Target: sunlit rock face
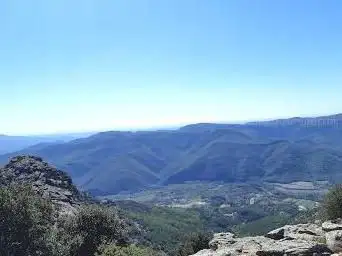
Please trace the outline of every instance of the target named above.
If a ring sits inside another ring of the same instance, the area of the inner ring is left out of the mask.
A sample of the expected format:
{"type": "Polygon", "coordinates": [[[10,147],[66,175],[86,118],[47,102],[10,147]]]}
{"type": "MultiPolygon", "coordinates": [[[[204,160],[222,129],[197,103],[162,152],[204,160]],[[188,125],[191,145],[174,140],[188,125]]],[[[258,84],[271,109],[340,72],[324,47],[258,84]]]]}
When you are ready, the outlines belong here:
{"type": "Polygon", "coordinates": [[[26,184],[31,185],[34,190],[44,198],[49,199],[56,205],[59,206],[62,212],[72,212],[79,202],[80,198],[80,193],[74,185],[70,177],[66,173],[51,166],[42,160],[42,158],[34,156],[18,156],[11,159],[7,165],[0,169],[0,184],[4,186],[16,184],[26,184]]]}

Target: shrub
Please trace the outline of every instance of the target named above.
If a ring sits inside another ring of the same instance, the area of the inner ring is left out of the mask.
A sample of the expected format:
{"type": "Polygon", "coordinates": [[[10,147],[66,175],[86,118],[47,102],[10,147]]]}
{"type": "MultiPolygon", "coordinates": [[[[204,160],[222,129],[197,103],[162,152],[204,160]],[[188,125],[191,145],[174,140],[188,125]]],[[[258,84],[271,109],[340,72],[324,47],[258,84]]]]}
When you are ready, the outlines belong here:
{"type": "Polygon", "coordinates": [[[153,207],[148,213],[136,212],[130,212],[128,216],[130,216],[136,221],[140,223],[147,230],[146,239],[152,243],[154,248],[160,249],[168,254],[172,255],[178,247],[180,242],[185,241],[185,235],[194,232],[200,232],[203,228],[199,214],[191,209],[170,208],[164,207],[153,207]]]}
{"type": "Polygon", "coordinates": [[[139,247],[135,245],[123,246],[118,246],[114,244],[110,244],[108,245],[104,245],[99,248],[99,252],[96,256],[156,256],[159,254],[158,253],[149,248],[143,247],[139,247]]]}
{"type": "Polygon", "coordinates": [[[100,245],[104,243],[112,243],[118,245],[125,245],[128,240],[128,233],[129,229],[124,219],[122,219],[114,208],[96,205],[88,205],[80,208],[77,214],[60,220],[58,229],[57,240],[60,240],[68,244],[69,251],[69,255],[73,256],[86,255],[94,255],[100,245]]]}
{"type": "Polygon", "coordinates": [[[30,186],[12,186],[0,188],[0,255],[22,256],[31,255],[54,255],[51,251],[51,245],[49,241],[50,232],[51,232],[54,219],[53,212],[53,206],[51,202],[42,198],[35,193],[30,186]]]}
{"type": "Polygon", "coordinates": [[[342,216],[342,185],[337,185],[328,191],[328,192],[325,196],[323,203],[323,213],[325,218],[330,219],[334,219],[341,218],[342,216]]]}
{"type": "Polygon", "coordinates": [[[177,251],[176,255],[179,256],[186,256],[194,254],[201,250],[210,248],[209,247],[210,238],[209,234],[201,233],[192,233],[186,238],[184,243],[181,244],[177,251]]]}

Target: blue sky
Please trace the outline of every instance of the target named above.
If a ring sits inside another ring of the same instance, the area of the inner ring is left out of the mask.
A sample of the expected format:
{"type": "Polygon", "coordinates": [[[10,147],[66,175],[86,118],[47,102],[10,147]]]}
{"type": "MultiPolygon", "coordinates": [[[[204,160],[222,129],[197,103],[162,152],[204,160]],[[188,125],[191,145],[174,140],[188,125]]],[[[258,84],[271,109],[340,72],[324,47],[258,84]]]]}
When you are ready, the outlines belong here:
{"type": "Polygon", "coordinates": [[[155,127],[201,122],[254,120],[279,117],[328,114],[342,112],[342,2],[338,0],[220,0],[74,0],[28,1],[5,0],[0,2],[0,133],[13,134],[29,134],[155,127]]]}

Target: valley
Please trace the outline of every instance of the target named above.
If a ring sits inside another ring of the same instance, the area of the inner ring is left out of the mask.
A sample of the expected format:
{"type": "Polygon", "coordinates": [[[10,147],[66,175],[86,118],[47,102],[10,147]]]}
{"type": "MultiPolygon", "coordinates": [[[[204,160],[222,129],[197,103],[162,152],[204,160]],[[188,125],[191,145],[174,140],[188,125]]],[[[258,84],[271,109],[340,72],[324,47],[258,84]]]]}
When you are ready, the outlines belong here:
{"type": "MultiPolygon", "coordinates": [[[[292,218],[308,212],[315,211],[319,206],[320,202],[330,185],[317,185],[312,183],[306,184],[311,189],[297,189],[295,184],[274,184],[222,183],[208,183],[192,182],[194,183],[179,184],[150,189],[135,193],[122,193],[115,195],[100,196],[98,199],[106,202],[110,201],[118,203],[126,201],[136,202],[140,204],[152,207],[162,207],[172,209],[182,209],[197,212],[202,219],[207,221],[207,229],[219,232],[223,230],[234,229],[239,229],[241,225],[248,226],[251,224],[255,225],[259,222],[263,221],[268,218],[280,219],[284,222],[289,222],[292,218]],[[284,190],[283,186],[292,188],[284,190]]],[[[278,224],[273,225],[269,223],[265,228],[270,230],[278,224]]],[[[266,230],[260,227],[255,232],[258,234],[266,230]]]]}
{"type": "Polygon", "coordinates": [[[0,50],[0,256],[342,256],[342,102],[340,98],[342,91],[342,1],[304,0],[261,0],[141,0],[8,1],[0,1],[1,37],[0,50]]]}
{"type": "MultiPolygon", "coordinates": [[[[48,173],[55,170],[42,160],[68,173],[78,189],[82,191],[78,202],[68,201],[69,193],[53,189],[49,196],[67,202],[58,203],[68,211],[86,199],[93,203],[115,208],[124,216],[135,223],[143,233],[137,237],[142,244],[173,256],[189,234],[202,234],[208,238],[214,233],[231,232],[240,237],[248,235],[261,235],[284,225],[315,221],[320,212],[321,201],[328,190],[334,184],[342,181],[342,140],[340,127],[306,127],[296,119],[295,123],[280,121],[281,125],[274,125],[275,121],[258,124],[194,124],[174,130],[160,131],[120,132],[114,131],[101,133],[65,142],[43,143],[34,145],[0,156],[0,163],[6,163],[11,159],[4,169],[2,179],[5,184],[14,178],[35,183],[35,170],[43,169],[48,173]],[[17,155],[34,155],[27,157],[17,155]]],[[[72,180],[67,180],[70,188],[72,180]]]]}

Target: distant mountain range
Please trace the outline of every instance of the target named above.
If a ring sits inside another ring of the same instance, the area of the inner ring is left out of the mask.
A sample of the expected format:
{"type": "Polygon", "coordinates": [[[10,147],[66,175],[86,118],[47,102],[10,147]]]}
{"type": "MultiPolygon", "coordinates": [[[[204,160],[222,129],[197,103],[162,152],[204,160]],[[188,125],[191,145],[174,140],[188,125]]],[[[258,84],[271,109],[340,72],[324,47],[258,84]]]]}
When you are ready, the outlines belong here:
{"type": "Polygon", "coordinates": [[[58,134],[54,135],[34,136],[9,136],[2,134],[0,134],[0,154],[4,154],[6,153],[13,152],[41,143],[54,143],[67,142],[75,139],[89,136],[94,133],[74,133],[72,134],[58,134]]]}
{"type": "Polygon", "coordinates": [[[78,186],[98,194],[111,194],[123,191],[132,191],[141,189],[149,186],[200,180],[207,181],[246,182],[253,181],[283,182],[327,180],[332,183],[342,181],[342,114],[337,115],[311,118],[296,118],[241,124],[195,124],[186,126],[176,130],[133,132],[105,132],[67,142],[35,145],[16,152],[0,156],[0,162],[5,163],[10,157],[20,154],[29,154],[38,155],[61,169],[68,171],[78,186]]]}

